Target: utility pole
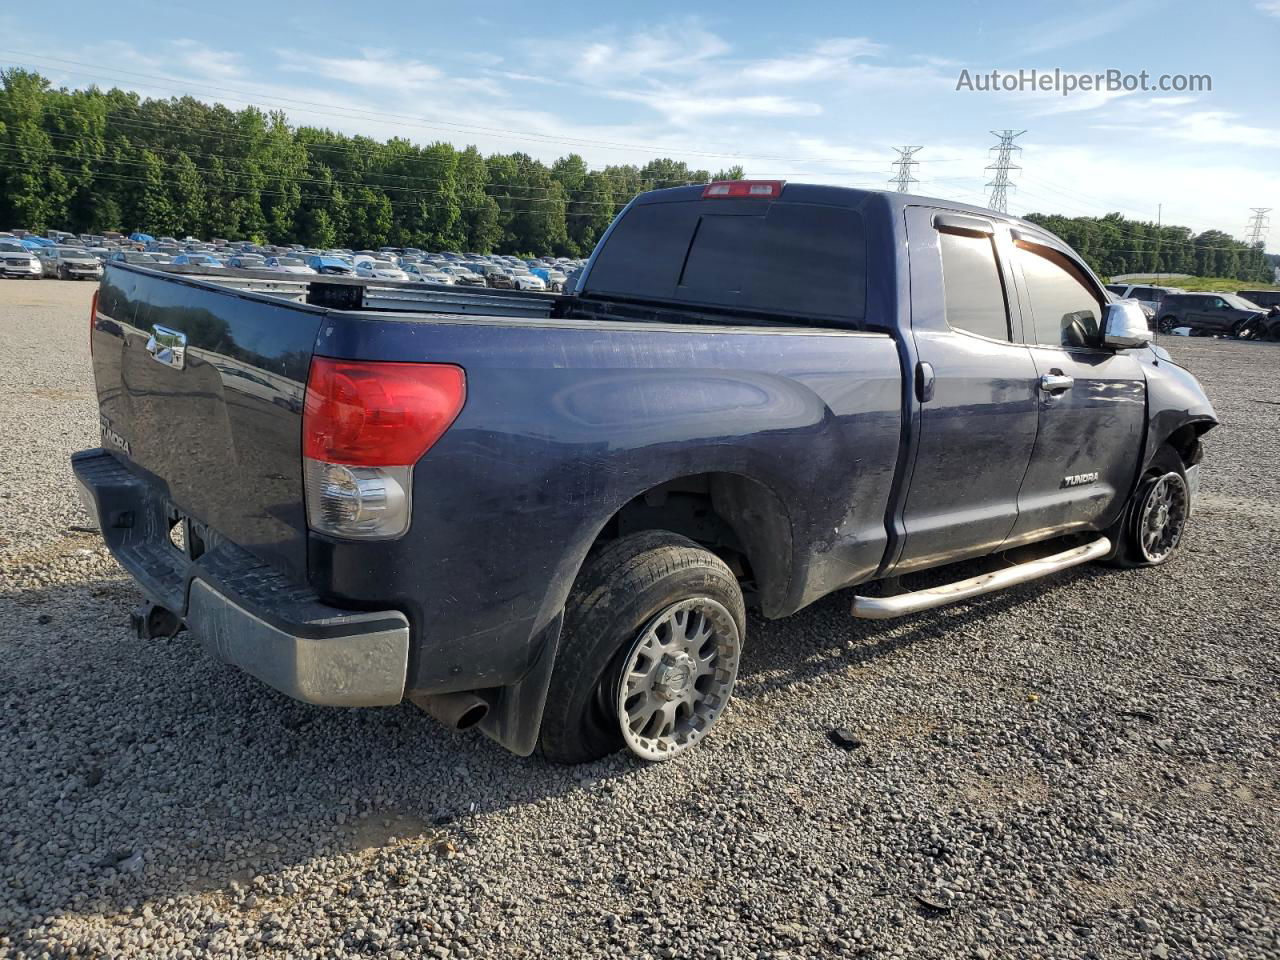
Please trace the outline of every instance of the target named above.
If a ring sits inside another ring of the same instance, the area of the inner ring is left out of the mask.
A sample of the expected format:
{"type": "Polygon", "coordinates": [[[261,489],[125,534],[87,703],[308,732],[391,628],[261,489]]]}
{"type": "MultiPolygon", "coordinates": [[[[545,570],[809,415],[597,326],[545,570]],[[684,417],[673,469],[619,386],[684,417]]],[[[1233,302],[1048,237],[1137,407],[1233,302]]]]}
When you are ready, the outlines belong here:
{"type": "Polygon", "coordinates": [[[1251,245],[1260,245],[1264,243],[1269,224],[1269,214],[1272,208],[1251,208],[1251,215],[1249,219],[1247,229],[1249,238],[1247,242],[1251,245]]]}
{"type": "Polygon", "coordinates": [[[1162,222],[1162,203],[1158,203],[1157,208],[1157,253],[1156,251],[1157,262],[1156,285],[1160,285],[1161,274],[1159,271],[1159,262],[1162,257],[1163,251],[1162,222]]]}
{"type": "Polygon", "coordinates": [[[921,146],[893,147],[899,158],[893,164],[895,176],[888,181],[895,184],[897,192],[909,193],[911,184],[920,182],[912,176],[912,168],[920,163],[913,159],[914,154],[924,148],[921,146]]]}
{"type": "Polygon", "coordinates": [[[1009,176],[1010,171],[1020,170],[1020,167],[1012,163],[1014,151],[1021,152],[1021,147],[1015,146],[1013,141],[1027,131],[1016,131],[1007,129],[1002,131],[989,131],[1001,141],[990,149],[996,152],[995,162],[989,165],[986,169],[995,172],[993,179],[986,184],[991,190],[988,207],[1001,213],[1007,213],[1007,190],[1011,183],[1009,176]]]}

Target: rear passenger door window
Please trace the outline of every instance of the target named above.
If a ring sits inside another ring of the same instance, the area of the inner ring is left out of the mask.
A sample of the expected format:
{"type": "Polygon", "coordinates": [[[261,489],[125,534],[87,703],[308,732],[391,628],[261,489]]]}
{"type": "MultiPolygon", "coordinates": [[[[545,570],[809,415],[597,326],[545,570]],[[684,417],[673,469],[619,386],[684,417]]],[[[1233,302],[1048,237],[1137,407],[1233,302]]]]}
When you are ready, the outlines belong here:
{"type": "Polygon", "coordinates": [[[947,322],[953,329],[1007,342],[1010,338],[1009,316],[1003,283],[991,235],[965,232],[939,231],[939,244],[942,262],[945,311],[947,322]]]}
{"type": "Polygon", "coordinates": [[[1079,348],[1097,347],[1101,345],[1101,301],[1098,294],[1069,258],[1047,247],[1020,242],[1016,249],[1028,295],[1033,319],[1034,341],[1040,345],[1079,348]]]}

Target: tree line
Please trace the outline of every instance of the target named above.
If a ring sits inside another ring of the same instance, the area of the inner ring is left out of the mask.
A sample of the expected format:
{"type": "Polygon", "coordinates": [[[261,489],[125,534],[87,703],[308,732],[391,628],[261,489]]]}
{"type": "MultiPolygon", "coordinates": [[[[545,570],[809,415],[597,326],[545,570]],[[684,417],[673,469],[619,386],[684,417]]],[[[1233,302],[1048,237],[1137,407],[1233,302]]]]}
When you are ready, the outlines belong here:
{"type": "MultiPolygon", "coordinates": [[[[412,246],[424,249],[585,256],[618,211],[637,192],[692,182],[742,178],[741,166],[710,173],[667,158],[590,170],[582,157],[572,153],[548,165],[523,153],[482,155],[477,149],[438,142],[423,146],[398,137],[383,141],[313,127],[289,125],[283,113],[208,104],[190,97],[151,99],[123,90],[53,88],[39,73],[13,68],[0,72],[0,228],[19,227],[38,232],[57,227],[74,232],[142,231],[156,235],[217,237],[283,244],[296,242],[319,248],[412,246]]],[[[1028,217],[1066,239],[1102,275],[1148,272],[1183,272],[1253,281],[1269,279],[1262,252],[1215,230],[1196,235],[1187,228],[1129,220],[1116,213],[1095,219],[1033,214],[1028,217]]]]}
{"type": "Polygon", "coordinates": [[[53,227],[74,232],[141,231],[156,235],[215,237],[328,247],[414,246],[425,249],[581,256],[588,254],[617,211],[637,192],[692,182],[742,178],[740,166],[711,173],[668,158],[590,170],[582,157],[572,153],[548,165],[521,152],[483,156],[474,146],[459,149],[448,143],[416,144],[400,137],[384,141],[288,123],[283,113],[211,105],[189,97],[151,99],[123,90],[53,88],[43,76],[23,69],[0,70],[0,228],[19,227],[39,233],[53,227]]]}
{"type": "Polygon", "coordinates": [[[1232,278],[1247,282],[1271,282],[1273,269],[1262,246],[1243,243],[1218,230],[1206,230],[1196,235],[1190,228],[1125,218],[1120,213],[1111,213],[1099,218],[1030,213],[1025,218],[1053,232],[1079,253],[1100,276],[1108,278],[1114,275],[1180,273],[1211,277],[1232,278]]]}

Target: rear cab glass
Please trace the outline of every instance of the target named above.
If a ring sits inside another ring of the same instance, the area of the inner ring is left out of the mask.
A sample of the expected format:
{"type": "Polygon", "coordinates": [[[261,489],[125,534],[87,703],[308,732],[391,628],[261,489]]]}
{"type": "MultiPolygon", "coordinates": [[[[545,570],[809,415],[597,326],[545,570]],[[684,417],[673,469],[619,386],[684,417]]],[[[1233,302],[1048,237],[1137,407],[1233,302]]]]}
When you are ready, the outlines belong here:
{"type": "Polygon", "coordinates": [[[617,222],[593,262],[583,293],[650,301],[657,300],[702,307],[761,312],[803,318],[861,321],[865,315],[867,262],[865,229],[861,212],[849,207],[787,200],[769,200],[696,199],[636,204],[617,222]]]}

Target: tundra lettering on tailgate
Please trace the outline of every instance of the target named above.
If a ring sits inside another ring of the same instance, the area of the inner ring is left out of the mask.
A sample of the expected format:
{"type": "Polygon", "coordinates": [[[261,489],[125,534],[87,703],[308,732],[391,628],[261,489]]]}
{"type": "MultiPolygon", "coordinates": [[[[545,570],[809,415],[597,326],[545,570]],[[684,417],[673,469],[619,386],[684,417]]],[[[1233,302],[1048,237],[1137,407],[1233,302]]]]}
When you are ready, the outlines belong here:
{"type": "Polygon", "coordinates": [[[130,445],[128,441],[111,427],[110,419],[100,414],[101,433],[104,444],[114,446],[120,449],[127,455],[131,455],[130,445]]]}

